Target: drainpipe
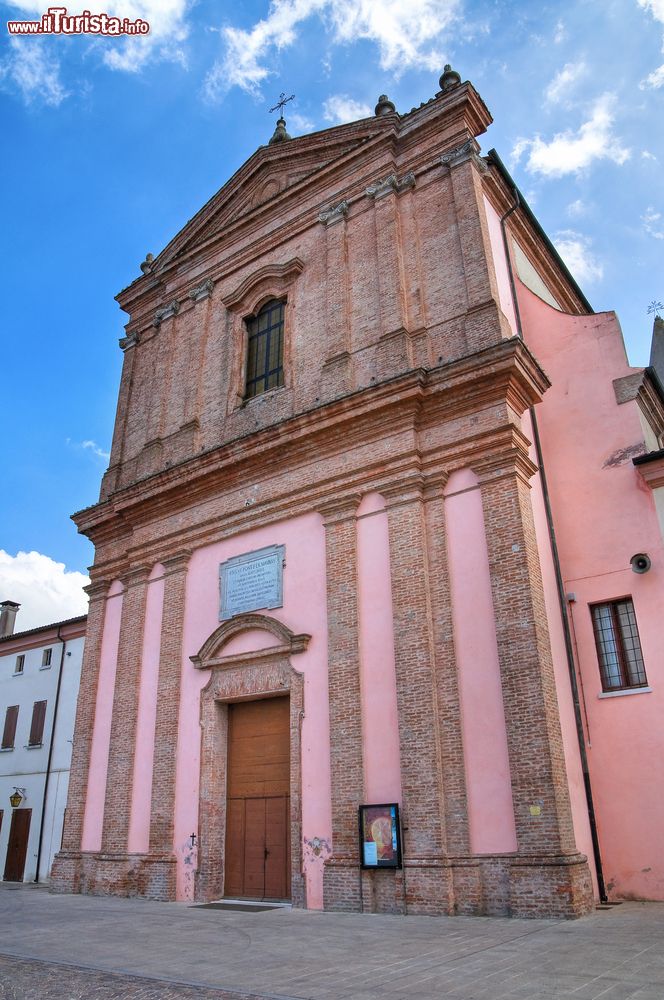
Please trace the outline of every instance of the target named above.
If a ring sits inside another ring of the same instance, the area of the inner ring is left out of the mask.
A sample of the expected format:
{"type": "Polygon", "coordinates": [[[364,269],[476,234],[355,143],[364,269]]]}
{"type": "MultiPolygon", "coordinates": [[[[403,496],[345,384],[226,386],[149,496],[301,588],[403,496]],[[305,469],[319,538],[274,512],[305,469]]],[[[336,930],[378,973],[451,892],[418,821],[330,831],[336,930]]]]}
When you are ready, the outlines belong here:
{"type": "Polygon", "coordinates": [[[59,624],[57,632],[57,638],[61,643],[61,653],[58,674],[51,732],[44,787],[40,826],[37,856],[36,872],[34,880],[36,884],[39,880],[46,812],[46,808],[54,744],[57,716],[60,697],[66,642],[61,635],[61,628],[59,624]]]}
{"type": "MultiPolygon", "coordinates": [[[[575,661],[568,617],[565,592],[554,526],[548,487],[535,408],[531,406],[529,410],[532,422],[534,442],[540,476],[560,608],[579,748],[587,802],[588,813],[599,894],[602,903],[607,901],[596,819],[583,726],[575,661]]],[[[513,301],[518,337],[523,340],[523,332],[516,287],[506,231],[506,219],[521,206],[519,190],[514,186],[512,190],[515,199],[514,203],[502,217],[500,221],[503,243],[513,301]]]]}

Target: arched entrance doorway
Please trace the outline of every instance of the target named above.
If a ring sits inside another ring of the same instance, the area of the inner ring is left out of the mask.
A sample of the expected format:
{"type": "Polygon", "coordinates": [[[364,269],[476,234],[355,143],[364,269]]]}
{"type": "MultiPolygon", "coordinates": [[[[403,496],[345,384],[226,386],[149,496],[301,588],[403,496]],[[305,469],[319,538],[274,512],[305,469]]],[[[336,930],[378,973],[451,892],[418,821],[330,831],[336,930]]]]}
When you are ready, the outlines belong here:
{"type": "Polygon", "coordinates": [[[198,870],[195,882],[195,899],[202,901],[232,896],[291,899],[294,905],[306,905],[301,855],[301,762],[300,735],[304,709],[304,678],[291,666],[290,657],[305,650],[311,636],[297,635],[273,617],[256,614],[244,614],[223,623],[191,660],[197,668],[211,670],[210,679],[201,694],[201,755],[198,870]],[[246,640],[244,652],[232,652],[239,645],[231,641],[241,636],[246,640]]]}

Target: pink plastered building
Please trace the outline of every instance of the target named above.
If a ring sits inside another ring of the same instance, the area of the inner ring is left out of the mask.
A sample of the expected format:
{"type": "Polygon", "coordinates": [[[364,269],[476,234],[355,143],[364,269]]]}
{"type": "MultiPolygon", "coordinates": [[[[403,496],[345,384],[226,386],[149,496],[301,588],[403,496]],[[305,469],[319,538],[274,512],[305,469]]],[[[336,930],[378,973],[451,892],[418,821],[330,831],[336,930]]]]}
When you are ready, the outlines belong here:
{"type": "Polygon", "coordinates": [[[664,409],[656,370],[628,368],[615,316],[595,314],[532,215],[494,151],[483,157],[477,140],[492,120],[478,92],[446,66],[436,96],[404,116],[382,95],[373,117],[291,140],[281,118],[269,144],[260,148],[117,299],[129,317],[111,461],[97,504],[74,518],[96,546],[66,827],[51,879],[54,889],[198,901],[236,898],[375,912],[579,916],[604,897],[662,898],[661,838],[664,818],[648,764],[659,756],[659,684],[656,634],[661,602],[662,536],[657,511],[664,409]]]}

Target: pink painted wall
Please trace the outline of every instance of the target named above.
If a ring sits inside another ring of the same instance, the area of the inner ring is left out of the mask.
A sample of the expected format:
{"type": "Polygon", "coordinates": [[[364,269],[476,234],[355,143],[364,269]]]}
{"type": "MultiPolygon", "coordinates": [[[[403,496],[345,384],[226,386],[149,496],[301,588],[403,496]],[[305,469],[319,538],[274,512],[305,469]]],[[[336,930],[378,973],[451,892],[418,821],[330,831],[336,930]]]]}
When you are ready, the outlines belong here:
{"type": "Polygon", "coordinates": [[[500,307],[507,319],[512,333],[517,335],[517,326],[513,299],[504,247],[500,217],[485,195],[484,202],[495,273],[498,286],[500,307]]]}
{"type": "Polygon", "coordinates": [[[491,587],[490,572],[481,495],[477,478],[470,469],[452,473],[445,490],[445,511],[456,664],[459,688],[467,793],[471,851],[478,854],[511,852],[517,849],[507,740],[491,587]]]}
{"type": "Polygon", "coordinates": [[[537,412],[566,592],[575,593],[570,616],[574,625],[591,775],[605,879],[611,895],[664,900],[664,779],[660,765],[664,755],[664,667],[661,656],[661,622],[663,617],[664,549],[651,491],[642,481],[627,450],[643,446],[643,433],[636,401],[617,405],[611,380],[636,371],[627,365],[620,329],[614,313],[575,317],[556,311],[519,283],[518,290],[525,340],[553,382],[537,412]],[[637,688],[631,693],[603,696],[588,603],[612,600],[632,596],[651,693],[637,688]],[[630,556],[643,550],[652,557],[652,569],[642,577],[630,571],[630,556]]]}
{"type": "Polygon", "coordinates": [[[106,784],[118,649],[123,598],[123,585],[116,580],[109,589],[106,605],[99,664],[99,673],[94,722],[81,845],[83,851],[98,851],[101,847],[106,784]]]}
{"type": "MultiPolygon", "coordinates": [[[[565,642],[552,553],[540,477],[538,472],[531,481],[531,498],[539,553],[559,708],[562,735],[576,844],[578,849],[588,857],[595,890],[597,886],[587,801],[580,754],[565,642]]],[[[499,216],[485,197],[485,205],[501,306],[515,335],[518,333],[508,267],[499,216]]],[[[534,438],[530,415],[527,411],[523,419],[523,431],[532,442],[534,438]]],[[[515,277],[521,311],[521,291],[545,305],[515,277]]],[[[524,338],[537,358],[542,361],[539,351],[532,345],[528,334],[524,338]]],[[[550,393],[547,393],[537,413],[549,405],[550,393]]],[[[537,465],[536,449],[531,445],[530,458],[537,465]]],[[[549,313],[557,314],[557,310],[547,305],[549,313]]]]}
{"type": "MultiPolygon", "coordinates": [[[[312,638],[306,651],[291,658],[293,667],[305,676],[305,715],[302,726],[302,815],[304,842],[317,837],[328,844],[331,840],[331,793],[329,743],[325,532],[320,515],[313,513],[284,522],[242,534],[221,543],[198,550],[192,555],[188,569],[183,637],[182,679],[179,723],[175,815],[174,850],[178,859],[178,899],[192,899],[191,866],[184,862],[190,856],[189,835],[198,828],[200,753],[200,692],[209,679],[209,672],[195,668],[189,660],[219,625],[219,564],[231,557],[273,544],[286,545],[283,607],[266,612],[298,633],[309,633],[312,638]]],[[[322,873],[325,850],[318,856],[305,848],[304,859],[308,907],[322,909],[322,873]]],[[[233,639],[233,652],[246,651],[246,634],[233,639]]],[[[253,648],[261,648],[272,640],[259,630],[253,648]]]]}
{"type": "MultiPolygon", "coordinates": [[[[543,587],[560,715],[561,728],[576,844],[579,851],[587,856],[593,880],[594,892],[598,896],[598,889],[586,792],[581,759],[562,618],[541,478],[539,470],[531,481],[531,499],[542,574],[543,587]]],[[[523,419],[523,431],[532,442],[534,437],[530,412],[525,412],[523,419]]],[[[530,459],[537,465],[536,449],[533,443],[530,450],[530,459]]]]}
{"type": "Polygon", "coordinates": [[[374,493],[364,497],[358,511],[357,535],[359,633],[365,803],[401,802],[401,781],[398,719],[388,525],[382,497],[374,493]]]}
{"type": "Polygon", "coordinates": [[[164,588],[164,567],[159,563],[154,566],[149,578],[146,602],[146,622],[144,631],[138,701],[138,709],[128,844],[129,852],[146,853],[149,848],[150,816],[156,715],[164,588]]]}

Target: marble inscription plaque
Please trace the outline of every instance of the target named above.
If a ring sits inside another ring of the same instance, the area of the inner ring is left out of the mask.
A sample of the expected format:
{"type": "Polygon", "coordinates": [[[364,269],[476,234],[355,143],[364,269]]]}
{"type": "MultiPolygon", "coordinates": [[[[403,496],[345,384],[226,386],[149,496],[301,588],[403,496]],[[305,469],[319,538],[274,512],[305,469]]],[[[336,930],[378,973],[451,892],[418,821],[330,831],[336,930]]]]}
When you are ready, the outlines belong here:
{"type": "Polygon", "coordinates": [[[277,608],[283,606],[283,568],[285,553],[285,545],[274,545],[232,558],[221,564],[219,568],[220,584],[220,620],[226,620],[238,614],[263,609],[277,608]]]}

